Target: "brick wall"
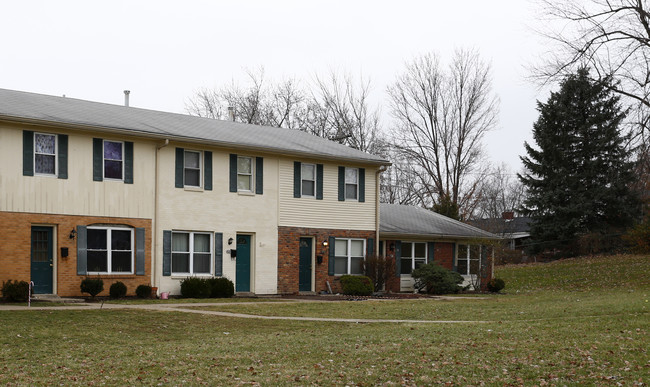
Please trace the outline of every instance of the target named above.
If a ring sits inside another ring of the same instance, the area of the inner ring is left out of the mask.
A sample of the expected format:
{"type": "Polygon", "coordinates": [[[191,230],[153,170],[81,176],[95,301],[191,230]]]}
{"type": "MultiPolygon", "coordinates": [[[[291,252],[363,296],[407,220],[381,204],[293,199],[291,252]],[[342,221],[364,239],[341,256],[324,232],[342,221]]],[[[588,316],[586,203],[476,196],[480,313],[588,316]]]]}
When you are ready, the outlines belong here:
{"type": "Polygon", "coordinates": [[[376,238],[375,231],[371,230],[365,231],[311,228],[289,227],[278,227],[278,294],[294,294],[299,292],[299,242],[301,237],[314,237],[315,255],[323,258],[321,264],[315,263],[315,279],[314,288],[316,292],[327,291],[327,280],[335,293],[340,291],[339,276],[328,276],[329,249],[335,246],[323,246],[323,242],[330,237],[343,238],[376,238]]]}
{"type": "Polygon", "coordinates": [[[127,287],[127,295],[134,295],[136,287],[141,284],[149,285],[151,280],[151,219],[145,219],[54,215],[31,213],[0,212],[0,230],[4,231],[0,242],[0,283],[9,280],[19,280],[30,281],[31,243],[31,226],[51,226],[54,230],[55,245],[54,258],[56,280],[55,291],[59,296],[81,296],[80,283],[86,276],[77,274],[77,252],[76,239],[69,239],[70,231],[79,225],[106,224],[124,225],[145,228],[145,275],[101,275],[105,289],[99,296],[108,295],[108,291],[111,284],[118,281],[123,282],[127,287]],[[66,247],[70,250],[67,258],[61,257],[61,247],[66,247]]]}

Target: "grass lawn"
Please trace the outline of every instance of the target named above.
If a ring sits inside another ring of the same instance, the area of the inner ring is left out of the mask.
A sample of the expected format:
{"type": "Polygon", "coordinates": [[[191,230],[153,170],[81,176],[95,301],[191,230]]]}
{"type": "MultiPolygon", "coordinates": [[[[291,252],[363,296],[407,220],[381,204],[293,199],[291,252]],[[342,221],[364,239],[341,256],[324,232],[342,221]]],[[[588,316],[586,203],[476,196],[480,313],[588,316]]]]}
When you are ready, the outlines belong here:
{"type": "Polygon", "coordinates": [[[646,256],[615,256],[611,257],[569,260],[547,264],[499,268],[496,274],[506,280],[506,294],[491,296],[484,300],[461,299],[450,301],[428,300],[226,305],[209,309],[276,315],[444,320],[449,319],[475,321],[461,324],[374,323],[370,324],[242,319],[179,313],[132,310],[61,310],[0,312],[0,384],[19,385],[52,384],[106,384],[110,385],[153,384],[227,385],[248,384],[333,384],[364,385],[387,384],[423,385],[445,383],[452,385],[617,385],[638,385],[649,382],[650,364],[648,331],[650,327],[650,282],[650,258],[646,256]]]}

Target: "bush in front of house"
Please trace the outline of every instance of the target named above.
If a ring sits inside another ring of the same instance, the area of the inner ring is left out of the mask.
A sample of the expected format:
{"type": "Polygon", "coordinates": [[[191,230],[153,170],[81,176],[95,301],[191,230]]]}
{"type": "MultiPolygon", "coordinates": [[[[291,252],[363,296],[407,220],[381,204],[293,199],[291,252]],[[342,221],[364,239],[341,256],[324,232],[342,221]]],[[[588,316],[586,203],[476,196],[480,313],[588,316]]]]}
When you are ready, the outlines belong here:
{"type": "Polygon", "coordinates": [[[490,292],[497,293],[503,289],[505,288],[505,282],[503,279],[497,278],[492,278],[487,284],[487,290],[490,292]]]}
{"type": "Polygon", "coordinates": [[[127,292],[127,287],[123,282],[119,281],[112,284],[109,289],[109,294],[110,298],[115,299],[117,299],[125,297],[127,292]]]}
{"type": "Polygon", "coordinates": [[[223,277],[218,277],[216,278],[211,278],[207,279],[211,289],[210,296],[212,298],[229,298],[234,296],[234,283],[227,278],[223,277]]]}
{"type": "Polygon", "coordinates": [[[189,277],[182,280],[180,284],[181,296],[184,298],[206,298],[210,297],[211,293],[211,286],[207,279],[194,277],[189,277]]]}
{"type": "Polygon", "coordinates": [[[140,285],[136,288],[135,292],[137,297],[140,298],[151,298],[152,288],[151,286],[147,285],[140,285]]]}
{"type": "Polygon", "coordinates": [[[27,301],[29,292],[29,284],[25,281],[14,281],[10,280],[6,282],[3,282],[2,289],[2,300],[10,302],[23,302],[27,301]]]}
{"type": "Polygon", "coordinates": [[[94,278],[85,278],[81,283],[80,288],[82,293],[86,293],[90,294],[92,298],[93,298],[102,291],[104,290],[104,283],[102,279],[98,278],[92,279],[94,278]]]}
{"type": "Polygon", "coordinates": [[[342,293],[346,295],[367,296],[372,295],[374,290],[374,286],[372,281],[369,277],[365,276],[353,275],[345,275],[341,276],[340,280],[342,288],[342,293]]]}
{"type": "Polygon", "coordinates": [[[463,289],[460,285],[464,282],[463,277],[458,273],[447,269],[432,261],[431,263],[423,265],[413,271],[412,276],[415,280],[415,288],[421,291],[425,291],[430,294],[446,294],[457,293],[463,289]]]}
{"type": "Polygon", "coordinates": [[[395,276],[395,260],[382,256],[371,254],[373,255],[367,255],[363,262],[364,272],[371,280],[374,286],[374,291],[379,291],[383,290],[389,279],[395,276]]]}

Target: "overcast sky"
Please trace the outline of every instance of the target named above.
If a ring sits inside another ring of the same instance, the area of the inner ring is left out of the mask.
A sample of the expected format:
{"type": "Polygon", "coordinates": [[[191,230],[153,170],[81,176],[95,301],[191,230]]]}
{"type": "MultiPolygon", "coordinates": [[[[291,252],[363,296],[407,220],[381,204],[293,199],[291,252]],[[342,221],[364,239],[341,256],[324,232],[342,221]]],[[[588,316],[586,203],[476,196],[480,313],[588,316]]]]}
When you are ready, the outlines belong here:
{"type": "Polygon", "coordinates": [[[198,88],[220,86],[234,79],[245,81],[245,69],[264,67],[266,76],[272,79],[293,78],[310,81],[317,74],[325,74],[331,69],[349,72],[371,80],[375,100],[387,117],[386,88],[404,68],[404,63],[420,53],[435,52],[448,61],[455,48],[474,48],[492,65],[493,87],[501,102],[499,126],[485,138],[486,149],[491,162],[509,164],[514,171],[521,169],[519,157],[523,152],[523,142],[531,140],[532,124],[537,117],[536,100],[547,98],[526,80],[526,67],[542,54],[540,40],[531,30],[537,19],[533,5],[525,0],[407,1],[268,0],[264,1],[36,1],[3,1],[0,28],[2,51],[0,63],[0,88],[18,90],[119,104],[123,103],[123,90],[131,89],[131,106],[181,113],[185,113],[185,102],[198,88]]]}

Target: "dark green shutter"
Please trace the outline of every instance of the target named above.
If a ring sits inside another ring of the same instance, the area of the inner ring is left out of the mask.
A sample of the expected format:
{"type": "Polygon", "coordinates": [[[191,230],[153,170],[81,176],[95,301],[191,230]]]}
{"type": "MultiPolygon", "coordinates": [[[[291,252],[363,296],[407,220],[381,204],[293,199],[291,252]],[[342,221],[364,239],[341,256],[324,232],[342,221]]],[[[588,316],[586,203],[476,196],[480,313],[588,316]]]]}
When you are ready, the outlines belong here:
{"type": "Polygon", "coordinates": [[[328,275],[334,276],[335,272],[335,238],[333,237],[329,237],[328,242],[329,253],[328,262],[328,275]]]}
{"type": "Polygon", "coordinates": [[[34,131],[23,131],[23,176],[33,176],[34,174],[34,131]]]}
{"type": "Polygon", "coordinates": [[[214,245],[215,251],[215,276],[223,276],[223,233],[215,233],[215,241],[214,245]]]}
{"type": "Polygon", "coordinates": [[[434,262],[434,253],[435,243],[433,242],[428,242],[427,245],[428,254],[427,259],[427,263],[434,262]]]}
{"type": "Polygon", "coordinates": [[[57,135],[58,149],[58,173],[57,177],[60,179],[68,179],[68,135],[57,135]]]}
{"type": "Polygon", "coordinates": [[[237,192],[237,154],[230,154],[229,171],[229,188],[230,192],[237,192]]]}
{"type": "Polygon", "coordinates": [[[103,181],[103,140],[99,138],[93,138],[93,181],[103,181]]]}
{"type": "Polygon", "coordinates": [[[175,188],[184,188],[184,148],[178,148],[177,146],[175,153],[175,188]]]}
{"type": "Polygon", "coordinates": [[[457,245],[458,244],[454,243],[452,249],[452,270],[456,272],[457,272],[457,255],[456,257],[457,251],[457,245]]]}
{"type": "Polygon", "coordinates": [[[255,160],[255,193],[260,195],[263,194],[263,157],[256,157],[255,160]]]}
{"type": "Polygon", "coordinates": [[[133,184],[133,168],[134,146],[133,142],[126,141],[124,144],[124,183],[129,184],[133,184]]]}
{"type": "Polygon", "coordinates": [[[300,198],[301,196],[301,162],[295,161],[294,162],[294,198],[300,198]]]}
{"type": "Polygon", "coordinates": [[[338,201],[345,201],[345,167],[339,166],[338,169],[338,201]]]}
{"type": "Polygon", "coordinates": [[[169,230],[163,230],[163,249],[162,276],[171,276],[171,246],[172,232],[169,230]]]}
{"type": "Polygon", "coordinates": [[[400,278],[401,272],[401,241],[395,241],[395,251],[396,271],[396,276],[400,278]]]}
{"type": "Polygon", "coordinates": [[[87,275],[87,230],[86,226],[77,226],[77,275],[87,275]]]}
{"type": "Polygon", "coordinates": [[[367,241],[367,256],[371,256],[374,255],[374,238],[368,238],[367,241]]]}
{"type": "Polygon", "coordinates": [[[207,190],[212,190],[212,184],[213,186],[212,177],[213,173],[212,172],[212,152],[210,151],[205,151],[204,154],[204,189],[207,190]]]}
{"type": "Polygon", "coordinates": [[[136,265],[135,275],[145,275],[145,228],[136,228],[135,231],[136,253],[136,265]]]}
{"type": "Polygon", "coordinates": [[[318,200],[322,200],[323,198],[323,164],[317,164],[316,166],[317,170],[316,193],[316,199],[318,200]]]}
{"type": "Polygon", "coordinates": [[[358,190],[359,188],[358,197],[358,201],[361,202],[365,202],[365,168],[359,168],[358,171],[359,172],[358,179],[358,185],[359,183],[358,190]]]}

